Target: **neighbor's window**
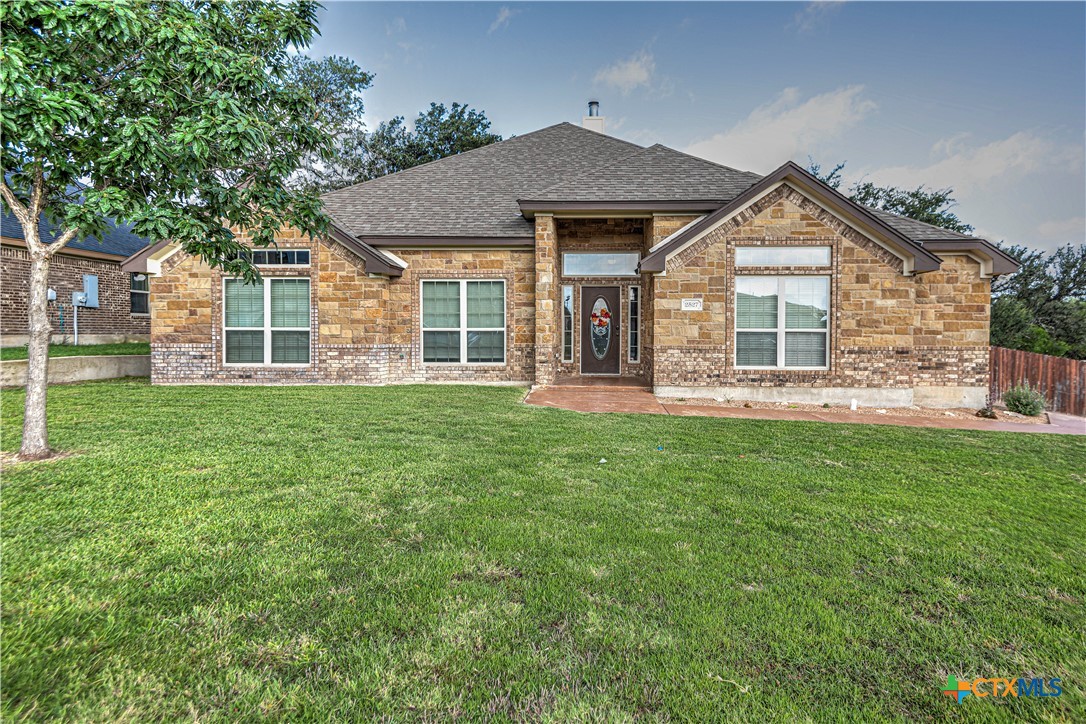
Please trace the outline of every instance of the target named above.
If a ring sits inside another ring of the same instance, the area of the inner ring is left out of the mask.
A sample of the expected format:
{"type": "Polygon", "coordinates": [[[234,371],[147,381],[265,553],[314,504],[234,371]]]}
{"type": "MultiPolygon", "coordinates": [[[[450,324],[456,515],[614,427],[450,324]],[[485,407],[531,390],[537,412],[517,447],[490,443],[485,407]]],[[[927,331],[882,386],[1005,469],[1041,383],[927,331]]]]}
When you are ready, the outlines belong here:
{"type": "Polygon", "coordinates": [[[830,246],[779,246],[775,247],[736,247],[735,257],[737,266],[826,266],[830,265],[831,251],[830,246]]]}
{"type": "Polygon", "coordinates": [[[573,362],[573,334],[574,314],[573,287],[568,285],[563,287],[563,301],[562,305],[563,323],[562,329],[563,341],[563,349],[562,362],[573,362]]]}
{"type": "Polygon", "coordinates": [[[641,301],[640,298],[640,287],[636,286],[631,286],[629,290],[629,306],[628,323],[629,327],[628,340],[628,361],[632,363],[639,362],[640,342],[641,301]]]}
{"type": "Polygon", "coordinates": [[[147,275],[143,273],[132,273],[130,276],[130,312],[133,314],[149,314],[149,279],[147,275]]]}
{"type": "Polygon", "coordinates": [[[239,256],[243,255],[250,258],[252,264],[258,266],[310,266],[310,251],[306,249],[252,249],[240,253],[239,256]]]}
{"type": "Polygon", "coordinates": [[[758,368],[784,367],[795,368],[826,368],[828,363],[829,278],[808,276],[776,277],[751,277],[736,277],[736,366],[758,368]]]}
{"type": "Polygon", "coordinates": [[[637,252],[627,253],[563,253],[563,275],[568,276],[603,276],[607,277],[622,276],[636,276],[640,256],[637,252]]]}
{"type": "Polygon", "coordinates": [[[225,279],[224,299],[225,362],[229,364],[307,364],[310,360],[310,280],[306,278],[265,278],[261,283],[249,284],[239,279],[225,279]]]}
{"type": "Polygon", "coordinates": [[[422,305],[423,361],[429,363],[476,363],[499,364],[505,362],[505,282],[501,280],[422,281],[422,305]]]}

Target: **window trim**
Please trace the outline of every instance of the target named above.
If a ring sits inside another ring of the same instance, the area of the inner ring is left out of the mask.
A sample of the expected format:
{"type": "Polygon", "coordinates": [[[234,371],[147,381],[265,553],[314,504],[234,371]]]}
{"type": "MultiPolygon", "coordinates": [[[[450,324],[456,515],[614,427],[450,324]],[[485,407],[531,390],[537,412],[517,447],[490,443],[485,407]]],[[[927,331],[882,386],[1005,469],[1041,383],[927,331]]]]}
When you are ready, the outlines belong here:
{"type": "Polygon", "coordinates": [[[735,277],[732,309],[733,333],[733,368],[737,370],[778,371],[828,371],[831,365],[830,324],[832,317],[833,301],[832,278],[825,274],[791,274],[774,275],[770,274],[742,274],[735,277]],[[825,279],[827,284],[828,304],[826,328],[820,329],[805,328],[801,329],[786,329],[786,315],[787,305],[784,290],[784,284],[787,279],[825,279]],[[739,286],[739,279],[771,279],[777,281],[777,328],[739,328],[737,319],[739,286]],[[784,364],[786,358],[785,335],[789,332],[823,333],[826,338],[826,364],[822,366],[788,366],[784,364]],[[738,365],[738,334],[743,333],[760,333],[774,332],[777,336],[777,365],[769,367],[761,365],[738,365]]]}
{"type": "Polygon", "coordinates": [[[641,364],[641,321],[643,302],[640,285],[629,285],[627,295],[627,364],[641,364]],[[636,296],[637,314],[633,313],[635,291],[636,296]]]}
{"type": "Polygon", "coordinates": [[[307,252],[309,260],[305,263],[285,264],[269,264],[252,262],[254,266],[269,269],[297,269],[310,268],[312,265],[312,250],[308,248],[301,248],[289,247],[285,248],[271,247],[247,247],[246,251],[251,255],[256,252],[307,252]]]}
{"type": "Polygon", "coordinates": [[[575,358],[576,302],[575,286],[571,284],[562,285],[562,363],[573,363],[575,358]],[[566,328],[565,307],[565,301],[567,297],[567,291],[570,302],[569,312],[570,322],[568,332],[566,328]],[[568,358],[566,354],[567,346],[569,351],[568,358]]]}
{"type": "Polygon", "coordinates": [[[641,259],[641,253],[635,250],[618,250],[605,252],[585,251],[568,251],[562,252],[561,267],[561,275],[567,278],[590,279],[633,278],[639,277],[637,266],[641,259]],[[569,255],[588,256],[607,256],[620,255],[633,256],[637,258],[633,271],[626,273],[592,274],[574,273],[567,272],[566,260],[569,255]]]}
{"type": "Polygon", "coordinates": [[[313,350],[314,337],[312,327],[313,295],[313,284],[310,276],[276,276],[262,277],[261,282],[263,288],[264,322],[263,327],[228,327],[226,323],[226,291],[228,282],[238,280],[238,277],[223,277],[222,282],[221,312],[222,334],[222,364],[227,367],[236,368],[306,368],[312,366],[314,357],[313,350]],[[305,280],[309,287],[309,324],[305,327],[271,327],[271,283],[275,280],[305,280]],[[306,331],[309,335],[309,361],[304,363],[288,362],[272,362],[272,330],[277,331],[306,331]],[[227,331],[254,331],[259,329],[264,335],[263,343],[264,349],[263,362],[227,362],[227,331]]]}
{"type": "Polygon", "coordinates": [[[419,280],[419,358],[424,366],[453,367],[481,367],[504,368],[509,365],[508,331],[508,284],[505,278],[479,277],[481,278],[427,278],[419,280]],[[502,283],[503,313],[502,326],[498,328],[468,327],[466,285],[471,282],[498,282],[502,283]],[[425,327],[423,287],[429,282],[454,282],[460,285],[459,301],[461,326],[457,328],[445,327],[425,327]],[[470,362],[467,355],[468,331],[485,332],[502,332],[503,362],[470,362]],[[455,362],[429,362],[425,360],[425,336],[426,331],[437,332],[458,332],[460,336],[460,360],[455,362]]]}
{"type": "Polygon", "coordinates": [[[141,317],[150,317],[150,279],[146,272],[130,272],[130,316],[141,317]],[[147,302],[147,312],[137,312],[132,310],[132,303],[131,294],[140,294],[145,295],[147,302]],[[135,279],[136,274],[143,274],[148,285],[148,290],[137,290],[131,287],[135,279]]]}
{"type": "Polygon", "coordinates": [[[833,246],[828,244],[810,244],[806,245],[788,244],[776,244],[774,245],[736,245],[735,250],[735,268],[740,269],[762,269],[779,268],[783,269],[795,267],[823,269],[831,267],[833,260],[833,246]],[[739,262],[740,252],[752,250],[763,251],[771,250],[775,251],[786,250],[810,250],[812,249],[825,249],[827,256],[827,260],[824,264],[780,263],[764,263],[756,264],[739,262]]]}

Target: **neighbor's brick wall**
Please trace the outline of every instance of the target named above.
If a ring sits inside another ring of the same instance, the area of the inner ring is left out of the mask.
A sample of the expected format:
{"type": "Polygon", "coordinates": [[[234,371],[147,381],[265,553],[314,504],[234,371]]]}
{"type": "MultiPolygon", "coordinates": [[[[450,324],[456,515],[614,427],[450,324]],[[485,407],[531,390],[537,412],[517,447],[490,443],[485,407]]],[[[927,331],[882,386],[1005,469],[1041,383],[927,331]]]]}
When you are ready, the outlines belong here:
{"type": "Polygon", "coordinates": [[[666,274],[655,277],[655,359],[653,379],[656,386],[731,386],[906,387],[932,385],[986,386],[989,281],[981,278],[979,264],[965,257],[947,257],[943,271],[904,277],[901,261],[793,190],[783,186],[668,261],[666,274]],[[731,310],[737,273],[753,275],[811,274],[831,277],[830,369],[825,371],[734,370],[734,317],[731,310]],[[737,270],[734,264],[734,247],[753,245],[804,245],[831,246],[832,256],[829,267],[749,267],[737,270]],[[680,311],[682,298],[702,298],[704,311],[692,313],[680,311]]]}
{"type": "MultiPolygon", "coordinates": [[[[53,336],[73,334],[71,292],[83,290],[83,274],[98,275],[99,293],[99,309],[81,308],[79,312],[79,335],[114,335],[120,337],[149,335],[150,323],[147,315],[132,315],[130,309],[130,275],[120,270],[119,261],[98,260],[58,253],[51,260],[49,272],[49,286],[57,291],[57,300],[48,304],[53,336]]],[[[0,335],[24,336],[28,334],[28,316],[30,259],[26,249],[15,246],[1,246],[0,251],[0,335]]]]}

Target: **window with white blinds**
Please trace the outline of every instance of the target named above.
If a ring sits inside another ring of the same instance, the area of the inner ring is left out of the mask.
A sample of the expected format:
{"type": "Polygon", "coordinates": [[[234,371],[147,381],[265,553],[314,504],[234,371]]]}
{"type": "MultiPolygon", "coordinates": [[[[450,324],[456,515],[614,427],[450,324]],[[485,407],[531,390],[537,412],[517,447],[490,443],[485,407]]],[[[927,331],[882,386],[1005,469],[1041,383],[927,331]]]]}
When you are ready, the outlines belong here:
{"type": "Polygon", "coordinates": [[[423,362],[430,363],[505,364],[505,282],[501,280],[435,280],[422,282],[422,318],[423,362]]]}
{"type": "Polygon", "coordinates": [[[224,359],[227,364],[256,365],[268,364],[303,365],[310,362],[310,280],[306,278],[264,278],[260,283],[250,284],[240,279],[224,280],[224,359]]]}
{"type": "Polygon", "coordinates": [[[736,279],[735,328],[735,365],[741,368],[770,368],[827,369],[828,363],[829,277],[809,276],[764,277],[758,276],[741,276],[736,279]]]}

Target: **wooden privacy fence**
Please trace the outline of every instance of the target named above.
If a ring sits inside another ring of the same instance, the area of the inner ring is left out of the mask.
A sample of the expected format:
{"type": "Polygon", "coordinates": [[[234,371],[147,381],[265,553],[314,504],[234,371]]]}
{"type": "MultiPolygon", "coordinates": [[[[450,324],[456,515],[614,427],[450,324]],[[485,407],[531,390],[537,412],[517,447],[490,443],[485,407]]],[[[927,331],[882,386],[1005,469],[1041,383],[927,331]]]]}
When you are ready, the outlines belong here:
{"type": "Polygon", "coordinates": [[[1045,397],[1047,410],[1086,417],[1086,361],[1081,361],[992,346],[990,350],[990,392],[993,403],[1000,400],[1005,391],[1019,384],[1026,384],[1042,393],[1045,397]]]}

